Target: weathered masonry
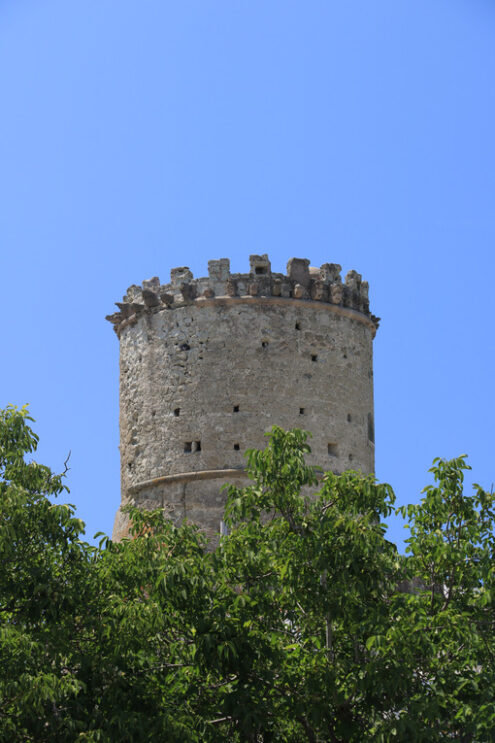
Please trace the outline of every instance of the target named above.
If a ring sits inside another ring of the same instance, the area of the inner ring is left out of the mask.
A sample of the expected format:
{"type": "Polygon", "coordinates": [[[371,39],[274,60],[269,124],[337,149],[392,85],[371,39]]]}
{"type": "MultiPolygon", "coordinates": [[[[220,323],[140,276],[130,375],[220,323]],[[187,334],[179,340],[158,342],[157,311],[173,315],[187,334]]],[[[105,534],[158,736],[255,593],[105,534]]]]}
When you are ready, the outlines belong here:
{"type": "MultiPolygon", "coordinates": [[[[249,274],[231,274],[228,258],[209,261],[209,277],[195,279],[187,267],[172,269],[170,283],[162,285],[157,277],[130,287],[110,319],[120,340],[120,418],[122,505],[131,500],[146,508],[163,507],[177,522],[186,517],[198,523],[209,535],[218,534],[224,499],[221,486],[238,478],[242,480],[245,448],[266,446],[265,432],[274,424],[287,428],[298,427],[311,431],[312,463],[337,471],[353,468],[368,473],[374,469],[372,341],[379,322],[369,311],[368,286],[355,271],[350,271],[342,284],[339,265],[329,263],[317,268],[310,267],[308,259],[290,259],[286,275],[272,272],[268,255],[251,255],[249,274]]],[[[126,520],[119,510],[115,520],[114,539],[126,534],[126,520]]]]}

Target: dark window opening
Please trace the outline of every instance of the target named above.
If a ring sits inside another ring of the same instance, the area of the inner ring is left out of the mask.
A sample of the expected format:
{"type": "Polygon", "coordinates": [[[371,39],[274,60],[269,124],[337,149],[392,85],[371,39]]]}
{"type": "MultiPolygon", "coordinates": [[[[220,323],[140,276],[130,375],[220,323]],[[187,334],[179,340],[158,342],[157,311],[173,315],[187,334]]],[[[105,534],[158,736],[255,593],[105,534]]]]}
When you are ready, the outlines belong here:
{"type": "Polygon", "coordinates": [[[328,451],[328,455],[332,457],[336,457],[338,456],[337,445],[336,443],[328,443],[327,449],[328,451]]]}
{"type": "Polygon", "coordinates": [[[266,274],[267,270],[266,267],[258,266],[256,266],[255,269],[255,274],[259,275],[263,275],[266,274]]]}
{"type": "Polygon", "coordinates": [[[312,354],[311,357],[312,362],[317,362],[318,356],[316,354],[312,354]]]}
{"type": "Polygon", "coordinates": [[[347,354],[344,353],[343,356],[344,359],[347,359],[347,354]]]}
{"type": "Polygon", "coordinates": [[[192,452],[192,442],[190,441],[184,443],[184,451],[185,453],[189,453],[192,452]]]}
{"type": "Polygon", "coordinates": [[[201,450],[201,441],[196,441],[196,446],[195,450],[196,452],[200,452],[201,450]]]}
{"type": "Polygon", "coordinates": [[[295,328],[296,330],[300,330],[301,329],[301,325],[300,322],[296,322],[295,324],[295,328]]]}
{"type": "Polygon", "coordinates": [[[233,447],[235,451],[239,451],[240,449],[240,445],[237,443],[233,445],[235,446],[233,447]]]}
{"type": "Polygon", "coordinates": [[[347,422],[351,422],[352,418],[350,413],[348,413],[347,416],[347,422]]]}
{"type": "Polygon", "coordinates": [[[268,342],[266,341],[262,341],[261,345],[262,345],[263,348],[266,348],[268,346],[268,342]]]}
{"type": "Polygon", "coordinates": [[[174,415],[175,417],[179,417],[180,413],[180,408],[176,408],[175,410],[174,408],[174,415]]]}
{"type": "Polygon", "coordinates": [[[351,452],[348,457],[349,461],[352,461],[353,459],[353,455],[351,452]]]}
{"type": "Polygon", "coordinates": [[[368,437],[369,441],[373,443],[375,442],[374,425],[373,417],[371,413],[368,413],[368,437]]]}
{"type": "Polygon", "coordinates": [[[305,411],[304,407],[301,407],[299,410],[299,414],[302,415],[306,414],[305,413],[305,411]]]}
{"type": "Polygon", "coordinates": [[[235,405],[233,408],[233,412],[235,413],[239,412],[239,405],[235,405]]]}
{"type": "Polygon", "coordinates": [[[184,343],[180,345],[180,350],[182,351],[186,351],[190,350],[190,347],[188,343],[184,343]]]}

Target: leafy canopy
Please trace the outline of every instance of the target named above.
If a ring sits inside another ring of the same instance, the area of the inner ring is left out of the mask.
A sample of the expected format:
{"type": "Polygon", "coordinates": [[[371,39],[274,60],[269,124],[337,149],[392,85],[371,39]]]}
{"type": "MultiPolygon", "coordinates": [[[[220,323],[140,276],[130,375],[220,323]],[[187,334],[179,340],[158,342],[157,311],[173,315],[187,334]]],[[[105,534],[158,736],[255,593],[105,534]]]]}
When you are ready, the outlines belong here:
{"type": "Polygon", "coordinates": [[[247,452],[248,487],[229,486],[225,517],[229,533],[212,546],[193,524],[173,525],[162,511],[144,512],[130,507],[131,535],[118,544],[102,536],[98,548],[82,541],[83,527],[72,506],[53,503],[66,488],[62,477],[26,458],[36,450],[38,439],[31,429],[27,408],[7,407],[0,415],[0,741],[211,741],[290,742],[487,741],[495,739],[494,615],[494,497],[476,485],[472,496],[463,493],[464,458],[433,462],[434,485],[425,488],[421,502],[398,510],[408,521],[410,533],[405,557],[387,540],[384,521],[395,509],[392,487],[354,472],[320,474],[306,464],[307,433],[272,428],[266,449],[247,452]]]}

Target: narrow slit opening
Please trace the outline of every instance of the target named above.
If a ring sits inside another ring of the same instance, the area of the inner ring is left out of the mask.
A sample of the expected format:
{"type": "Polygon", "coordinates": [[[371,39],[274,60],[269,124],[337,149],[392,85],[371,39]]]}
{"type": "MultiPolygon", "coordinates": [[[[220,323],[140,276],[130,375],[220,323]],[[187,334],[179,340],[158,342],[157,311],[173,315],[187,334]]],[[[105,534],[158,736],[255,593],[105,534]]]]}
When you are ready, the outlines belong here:
{"type": "Polygon", "coordinates": [[[180,413],[180,408],[176,408],[175,410],[174,408],[174,415],[175,417],[179,417],[180,413]]]}
{"type": "Polygon", "coordinates": [[[200,452],[201,450],[201,441],[196,441],[196,446],[195,450],[196,452],[200,452]]]}
{"type": "Polygon", "coordinates": [[[368,413],[367,419],[368,427],[368,438],[370,442],[374,444],[375,441],[374,422],[372,413],[368,413]]]}

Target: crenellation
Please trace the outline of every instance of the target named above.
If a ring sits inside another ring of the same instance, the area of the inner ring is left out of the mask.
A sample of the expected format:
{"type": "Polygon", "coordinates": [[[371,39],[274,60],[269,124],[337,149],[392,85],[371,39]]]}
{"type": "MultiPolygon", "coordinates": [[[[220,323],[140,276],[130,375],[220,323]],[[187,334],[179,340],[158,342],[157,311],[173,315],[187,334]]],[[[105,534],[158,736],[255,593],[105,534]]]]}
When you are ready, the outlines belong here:
{"type": "Polygon", "coordinates": [[[182,296],[183,302],[186,304],[191,303],[196,297],[196,284],[188,281],[184,281],[179,284],[179,289],[182,296]]]}
{"type": "Polygon", "coordinates": [[[309,287],[310,280],[309,267],[310,262],[308,259],[292,258],[287,262],[287,272],[288,276],[295,284],[299,284],[306,288],[309,287]]]}
{"type": "Polygon", "coordinates": [[[367,314],[369,314],[369,283],[366,281],[362,281],[360,290],[362,303],[362,311],[367,314]]]}
{"type": "Polygon", "coordinates": [[[346,275],[345,280],[345,284],[352,290],[358,291],[361,285],[362,277],[359,273],[354,270],[350,270],[346,275]]]}
{"type": "Polygon", "coordinates": [[[128,288],[126,293],[123,297],[123,302],[133,302],[138,300],[142,298],[142,287],[134,284],[128,288]]]}
{"type": "Polygon", "coordinates": [[[161,287],[160,294],[160,298],[163,305],[167,308],[171,307],[174,301],[174,295],[165,290],[165,287],[161,287]]]}
{"type": "Polygon", "coordinates": [[[121,303],[116,303],[120,311],[108,316],[118,335],[129,319],[133,324],[143,312],[153,313],[185,306],[197,301],[219,299],[241,300],[245,299],[265,301],[270,299],[318,302],[352,310],[365,315],[376,330],[377,325],[369,309],[369,287],[358,272],[350,270],[342,283],[340,264],[326,263],[317,268],[309,265],[309,259],[291,258],[287,265],[287,274],[272,272],[268,254],[249,255],[249,273],[230,273],[230,260],[225,258],[208,261],[208,277],[194,278],[188,266],[173,268],[170,273],[171,279],[170,284],[161,284],[157,276],[142,282],[141,286],[131,284],[121,303]]]}
{"type": "Polygon", "coordinates": [[[267,253],[262,255],[249,255],[250,272],[251,276],[255,276],[258,277],[262,276],[271,277],[271,263],[269,259],[267,253]]]}
{"type": "Polygon", "coordinates": [[[146,280],[143,280],[142,285],[142,289],[158,290],[160,286],[160,282],[159,277],[155,276],[150,279],[146,280]]]}
{"type": "Polygon", "coordinates": [[[329,294],[329,298],[331,303],[335,305],[343,305],[344,296],[343,285],[337,282],[330,285],[329,294]]]}
{"type": "Polygon", "coordinates": [[[311,299],[318,301],[328,301],[328,286],[326,282],[320,279],[316,279],[312,282],[311,289],[311,299]]]}
{"type": "Polygon", "coordinates": [[[183,281],[190,281],[193,279],[193,275],[188,267],[177,267],[170,270],[170,281],[172,285],[176,287],[180,285],[183,281]]]}
{"type": "Polygon", "coordinates": [[[261,255],[249,255],[251,285],[250,292],[251,296],[272,296],[272,289],[271,264],[267,254],[261,255]],[[256,291],[254,288],[256,285],[256,291]]]}
{"type": "Polygon", "coordinates": [[[160,306],[161,302],[160,298],[156,292],[151,289],[147,288],[143,288],[142,295],[145,306],[149,309],[160,306]]]}
{"type": "Polygon", "coordinates": [[[208,271],[210,279],[220,282],[227,281],[230,275],[230,259],[226,258],[210,260],[208,262],[208,271]]]}
{"type": "Polygon", "coordinates": [[[226,292],[226,283],[230,277],[230,261],[227,257],[222,259],[212,260],[208,261],[208,270],[209,278],[211,283],[210,287],[213,291],[215,295],[221,296],[225,296],[226,292]]]}
{"type": "Polygon", "coordinates": [[[340,284],[342,280],[341,279],[341,274],[342,268],[339,264],[329,263],[325,263],[320,266],[320,275],[323,280],[330,283],[335,283],[340,284]]]}

